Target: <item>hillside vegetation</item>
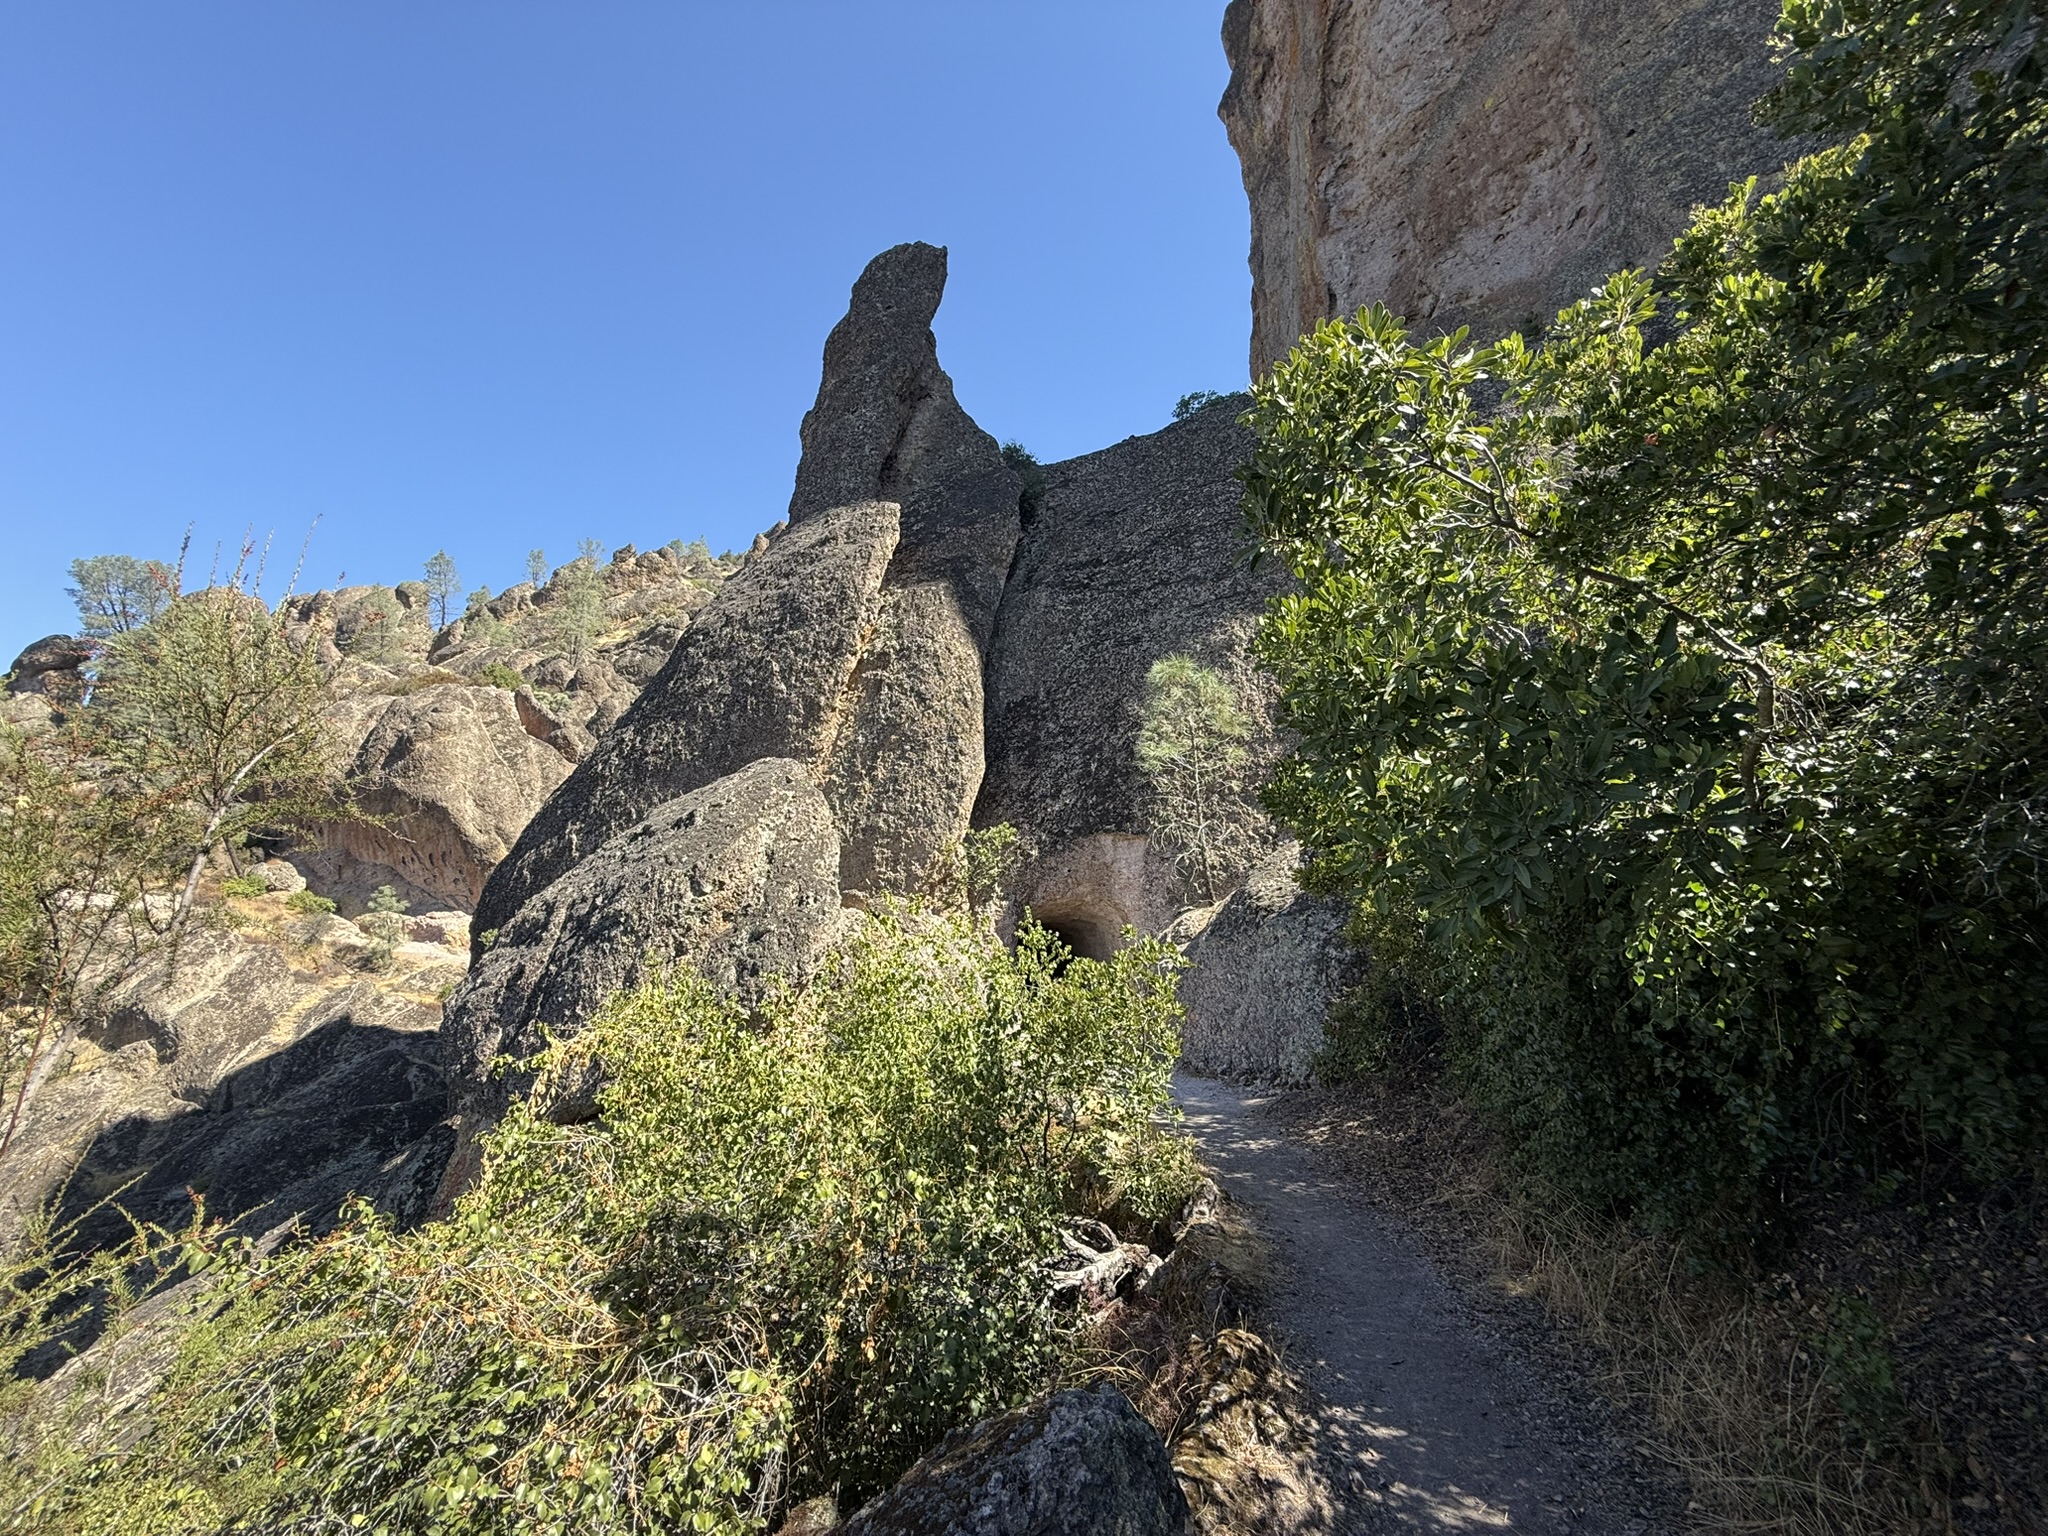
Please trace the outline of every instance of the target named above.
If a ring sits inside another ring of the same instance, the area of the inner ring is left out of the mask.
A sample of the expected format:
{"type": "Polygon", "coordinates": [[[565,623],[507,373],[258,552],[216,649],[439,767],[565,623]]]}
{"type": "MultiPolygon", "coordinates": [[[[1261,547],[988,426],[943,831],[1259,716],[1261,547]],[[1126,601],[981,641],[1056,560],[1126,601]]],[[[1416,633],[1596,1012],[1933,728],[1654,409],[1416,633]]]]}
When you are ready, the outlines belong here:
{"type": "MultiPolygon", "coordinates": [[[[2048,37],[2029,3],[1789,0],[1781,27],[1793,67],[1763,111],[1782,130],[1825,140],[1768,191],[1753,181],[1698,217],[1658,274],[1621,273],[1534,340],[1416,342],[1383,310],[1322,326],[1256,391],[1257,454],[1244,476],[1255,527],[1301,578],[1261,637],[1301,742],[1267,796],[1313,851],[1312,880],[1357,899],[1373,949],[1405,974],[1409,1000],[1441,1009],[1470,1089],[1553,1182],[1601,1206],[1740,1237],[1758,1230],[1788,1182],[1890,1178],[1936,1149],[1989,1176],[2037,1166],[2048,1127],[2048,861],[2048,435],[2042,418],[2048,37]]],[[[1364,1030],[1401,1016],[1393,987],[1364,1030]]]]}
{"type": "Polygon", "coordinates": [[[687,970],[613,1000],[587,1031],[543,1060],[544,1073],[604,1073],[601,1119],[557,1126],[522,1102],[493,1134],[482,1178],[449,1220],[398,1233],[364,1207],[333,1236],[266,1256],[244,1243],[201,1259],[214,1289],[152,1402],[150,1432],[122,1457],[96,1441],[90,1393],[53,1407],[25,1383],[9,1389],[39,1415],[35,1433],[0,1475],[0,1518],[7,1528],[121,1534],[222,1530],[522,1531],[757,1530],[793,1496],[879,1489],[948,1430],[1024,1398],[1083,1360],[1078,1315],[1052,1305],[1044,1267],[1068,1215],[1105,1213],[1143,1226],[1173,1213],[1196,1182],[1184,1141],[1162,1126],[1177,1020],[1169,950],[1140,944],[1107,963],[1071,960],[1041,931],[1007,951],[978,923],[906,910],[872,917],[831,978],[748,1017],[687,970]]]}

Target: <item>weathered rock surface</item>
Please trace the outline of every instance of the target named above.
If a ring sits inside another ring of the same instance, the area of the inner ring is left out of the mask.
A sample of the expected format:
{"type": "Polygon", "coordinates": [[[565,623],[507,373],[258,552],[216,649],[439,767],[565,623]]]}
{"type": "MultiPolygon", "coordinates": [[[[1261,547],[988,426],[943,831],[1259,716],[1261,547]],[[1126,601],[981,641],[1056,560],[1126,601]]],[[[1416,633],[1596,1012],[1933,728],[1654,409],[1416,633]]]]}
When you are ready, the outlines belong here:
{"type": "Polygon", "coordinates": [[[1250,447],[1249,434],[1234,422],[1244,402],[1226,399],[1160,432],[1047,468],[1046,494],[1017,551],[988,660],[988,766],[973,818],[977,826],[1009,821],[1034,838],[1041,855],[1012,884],[1018,897],[1088,954],[1128,922],[1150,932],[1164,926],[1179,907],[1171,863],[1146,846],[1151,794],[1134,757],[1144,683],[1151,664],[1168,654],[1187,653],[1233,678],[1255,719],[1254,754],[1263,759],[1276,751],[1268,693],[1249,663],[1249,644],[1268,598],[1281,589],[1282,573],[1270,566],[1253,571],[1233,471],[1250,447]]]}
{"type": "Polygon", "coordinates": [[[1302,892],[1294,877],[1300,849],[1289,844],[1258,864],[1235,893],[1215,908],[1188,914],[1168,934],[1184,941],[1190,967],[1181,980],[1180,997],[1186,1010],[1181,1057],[1196,1072],[1241,1079],[1306,1082],[1323,1041],[1330,1007],[1344,991],[1364,980],[1364,957],[1345,937],[1347,913],[1343,902],[1302,892]]]}
{"type": "Polygon", "coordinates": [[[449,684],[395,697],[355,693],[332,712],[341,739],[355,742],[349,768],[359,806],[378,820],[329,823],[320,829],[322,846],[346,860],[315,861],[317,888],[324,894],[350,898],[387,883],[399,886],[413,905],[473,909],[489,875],[571,767],[567,759],[527,731],[513,695],[500,688],[449,684]]]}
{"type": "Polygon", "coordinates": [[[792,531],[833,506],[876,498],[901,506],[901,535],[887,571],[879,623],[863,650],[844,728],[821,775],[846,841],[841,881],[849,890],[874,893],[915,891],[929,880],[936,861],[966,829],[984,770],[983,660],[1019,535],[1019,483],[1002,459],[999,445],[959,407],[930,328],[943,295],[947,266],[944,249],[911,242],[872,260],[854,287],[848,312],[827,341],[819,395],[802,428],[803,453],[788,517],[792,531]]]}
{"type": "Polygon", "coordinates": [[[95,651],[89,639],[52,634],[30,644],[15,659],[7,675],[7,694],[41,696],[58,706],[76,702],[84,693],[84,680],[78,670],[92,661],[95,651]]]}
{"type": "Polygon", "coordinates": [[[1018,534],[1019,485],[992,438],[958,405],[950,379],[940,365],[931,325],[943,295],[948,270],[945,249],[911,242],[877,255],[855,284],[848,312],[827,339],[819,397],[801,426],[803,450],[788,518],[792,530],[830,508],[868,500],[895,501],[902,509],[902,536],[889,576],[895,588],[940,580],[951,590],[962,622],[977,649],[987,643],[1018,534]]]}
{"type": "Polygon", "coordinates": [[[726,583],[693,623],[660,673],[524,831],[510,856],[492,874],[477,909],[477,930],[503,929],[524,904],[655,807],[769,757],[821,763],[844,723],[849,683],[881,610],[881,580],[897,542],[898,512],[894,504],[871,502],[823,512],[783,535],[726,583]]]}
{"type": "MultiPolygon", "coordinates": [[[[34,1100],[21,1134],[0,1161],[0,1252],[16,1242],[26,1217],[65,1182],[64,1210],[75,1213],[125,1186],[119,1203],[138,1218],[176,1225],[189,1213],[189,1189],[205,1194],[210,1216],[251,1217],[260,1229],[302,1212],[315,1227],[332,1219],[347,1193],[363,1193],[406,1219],[423,1211],[452,1138],[435,1133],[447,1104],[434,1036],[441,1018],[437,995],[463,975],[464,957],[444,947],[402,958],[389,972],[370,974],[360,967],[368,946],[353,926],[333,917],[290,919],[279,894],[249,905],[274,910],[275,926],[252,935],[195,929],[182,940],[170,972],[158,965],[112,995],[102,1020],[83,1034],[34,1100]]],[[[100,1237],[118,1241],[122,1224],[105,1212],[100,1237]]]]}
{"type": "Polygon", "coordinates": [[[944,288],[945,252],[913,243],[879,255],[856,283],[848,314],[828,339],[818,401],[803,423],[804,451],[786,528],[764,542],[700,613],[634,705],[586,757],[492,880],[478,909],[478,928],[502,927],[525,902],[653,807],[767,756],[803,762],[832,800],[843,842],[841,886],[857,892],[914,891],[966,826],[983,774],[983,656],[1017,539],[1019,487],[994,442],[958,406],[929,328],[944,288]]]}
{"type": "Polygon", "coordinates": [[[845,1536],[1180,1536],[1188,1527],[1188,1509],[1159,1436],[1115,1389],[1105,1386],[1088,1391],[1070,1390],[957,1434],[844,1524],[845,1536]]]}
{"type": "MultiPolygon", "coordinates": [[[[732,994],[751,998],[771,974],[799,981],[811,972],[847,921],[838,886],[839,845],[830,809],[801,763],[770,757],[664,804],[518,909],[447,1003],[444,1050],[454,1070],[464,1128],[499,1117],[509,1092],[524,1091],[525,1082],[491,1077],[487,1066],[500,1053],[523,1059],[543,1048],[542,1023],[558,1036],[576,1033],[606,996],[637,983],[652,966],[686,960],[732,994]]],[[[593,1107],[581,1099],[556,1105],[554,1112],[571,1119],[593,1107]]]]}
{"type": "Polygon", "coordinates": [[[1252,209],[1253,375],[1262,374],[1319,320],[1380,300],[1427,332],[1469,325],[1484,338],[1541,321],[1615,269],[1659,261],[1695,203],[1720,199],[1732,180],[1782,164],[1785,146],[1750,121],[1750,107],[1774,79],[1766,42],[1779,8],[1774,0],[1231,0],[1223,30],[1233,77],[1219,110],[1240,158],[1252,209]]]}

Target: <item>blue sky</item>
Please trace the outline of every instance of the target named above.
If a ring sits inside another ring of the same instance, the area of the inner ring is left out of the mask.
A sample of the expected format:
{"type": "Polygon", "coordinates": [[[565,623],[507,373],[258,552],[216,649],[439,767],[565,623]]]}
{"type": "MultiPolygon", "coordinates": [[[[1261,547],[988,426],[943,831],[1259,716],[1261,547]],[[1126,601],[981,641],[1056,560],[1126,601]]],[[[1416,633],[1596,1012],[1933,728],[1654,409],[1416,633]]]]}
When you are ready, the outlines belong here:
{"type": "Polygon", "coordinates": [[[1228,76],[1218,40],[1223,0],[953,0],[713,5],[691,0],[9,0],[0,24],[0,666],[27,640],[74,625],[63,573],[76,554],[172,555],[188,523],[200,551],[272,530],[293,555],[316,518],[302,587],[411,577],[444,546],[469,584],[510,585],[535,545],[562,561],[582,538],[647,547],[678,537],[739,548],[783,513],[824,339],[868,257],[907,238],[950,246],[952,282],[935,329],[963,404],[991,431],[1058,459],[1161,426],[1184,391],[1242,387],[1249,327],[1246,204],[1215,105],[1228,76]]]}

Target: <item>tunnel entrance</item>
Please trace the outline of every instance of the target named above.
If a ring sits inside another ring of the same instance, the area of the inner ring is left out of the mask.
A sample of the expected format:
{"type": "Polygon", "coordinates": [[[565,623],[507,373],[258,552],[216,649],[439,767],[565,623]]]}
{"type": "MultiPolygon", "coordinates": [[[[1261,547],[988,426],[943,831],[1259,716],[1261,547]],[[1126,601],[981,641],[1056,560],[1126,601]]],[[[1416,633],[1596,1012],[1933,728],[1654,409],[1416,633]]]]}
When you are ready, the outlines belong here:
{"type": "Polygon", "coordinates": [[[1037,922],[1057,935],[1078,957],[1106,961],[1120,948],[1124,918],[1084,903],[1069,900],[1032,908],[1032,914],[1037,922]]]}

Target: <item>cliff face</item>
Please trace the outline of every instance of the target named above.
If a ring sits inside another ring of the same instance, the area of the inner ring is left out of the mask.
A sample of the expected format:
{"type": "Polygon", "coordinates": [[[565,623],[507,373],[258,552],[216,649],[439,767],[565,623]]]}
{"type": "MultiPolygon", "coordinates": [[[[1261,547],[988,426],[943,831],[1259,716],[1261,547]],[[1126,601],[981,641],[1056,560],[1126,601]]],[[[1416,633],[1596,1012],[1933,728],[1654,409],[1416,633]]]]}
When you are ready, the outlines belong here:
{"type": "Polygon", "coordinates": [[[1260,376],[1318,321],[1380,300],[1428,332],[1468,325],[1485,338],[1542,321],[1615,268],[1655,263],[1696,204],[1721,197],[1730,182],[1785,160],[1783,144],[1750,122],[1750,107],[1774,79],[1767,44],[1777,0],[1230,0],[1223,33],[1233,77],[1219,110],[1241,161],[1252,213],[1253,373],[1260,376]]]}

